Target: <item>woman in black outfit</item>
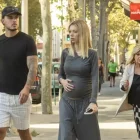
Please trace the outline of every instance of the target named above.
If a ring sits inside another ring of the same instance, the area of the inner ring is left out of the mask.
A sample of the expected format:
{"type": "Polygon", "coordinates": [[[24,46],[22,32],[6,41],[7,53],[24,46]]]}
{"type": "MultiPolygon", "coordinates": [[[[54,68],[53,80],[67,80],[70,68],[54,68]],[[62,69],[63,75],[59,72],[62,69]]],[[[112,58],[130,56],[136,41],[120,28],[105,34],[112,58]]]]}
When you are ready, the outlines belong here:
{"type": "Polygon", "coordinates": [[[99,71],[99,90],[98,95],[101,95],[101,92],[100,94],[101,90],[101,86],[104,82],[104,66],[100,57],[99,57],[98,61],[99,71]]]}
{"type": "Polygon", "coordinates": [[[77,140],[75,139],[82,140],[100,140],[100,135],[97,116],[98,109],[96,100],[97,96],[98,88],[98,60],[96,51],[93,50],[91,46],[89,29],[85,21],[81,20],[76,20],[70,24],[68,29],[71,41],[71,47],[63,50],[62,52],[61,59],[61,63],[59,76],[58,78],[61,84],[63,85],[64,89],[63,95],[60,101],[59,107],[60,115],[59,135],[58,140],[77,140]]]}

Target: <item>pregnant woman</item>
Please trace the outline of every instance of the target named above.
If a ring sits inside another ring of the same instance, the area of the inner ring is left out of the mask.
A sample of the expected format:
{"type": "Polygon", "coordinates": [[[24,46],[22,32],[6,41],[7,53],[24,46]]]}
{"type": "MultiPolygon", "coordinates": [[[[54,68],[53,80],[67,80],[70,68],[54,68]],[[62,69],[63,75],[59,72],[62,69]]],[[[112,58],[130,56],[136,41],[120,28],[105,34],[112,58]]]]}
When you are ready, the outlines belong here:
{"type": "Polygon", "coordinates": [[[81,20],[76,20],[70,24],[68,29],[71,41],[71,47],[67,48],[62,51],[60,71],[58,79],[63,86],[64,90],[62,98],[61,98],[59,106],[60,116],[59,135],[58,140],[77,140],[75,139],[82,140],[100,140],[100,135],[97,116],[98,109],[96,100],[98,91],[98,59],[96,51],[93,50],[91,46],[90,39],[90,34],[89,29],[85,21],[81,20]]]}

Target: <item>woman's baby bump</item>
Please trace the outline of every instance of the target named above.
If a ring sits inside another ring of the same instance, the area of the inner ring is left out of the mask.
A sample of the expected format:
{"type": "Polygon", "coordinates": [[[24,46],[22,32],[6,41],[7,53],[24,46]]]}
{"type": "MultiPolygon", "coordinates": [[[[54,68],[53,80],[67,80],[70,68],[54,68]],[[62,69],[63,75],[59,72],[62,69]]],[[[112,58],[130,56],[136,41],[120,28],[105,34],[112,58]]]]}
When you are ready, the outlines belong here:
{"type": "Polygon", "coordinates": [[[75,88],[68,92],[65,91],[66,94],[69,94],[67,96],[71,97],[72,98],[80,98],[85,96],[89,94],[91,94],[92,88],[91,83],[91,79],[89,78],[83,78],[75,76],[71,76],[73,77],[68,77],[68,79],[73,80],[69,83],[72,84],[74,87],[75,88]]]}

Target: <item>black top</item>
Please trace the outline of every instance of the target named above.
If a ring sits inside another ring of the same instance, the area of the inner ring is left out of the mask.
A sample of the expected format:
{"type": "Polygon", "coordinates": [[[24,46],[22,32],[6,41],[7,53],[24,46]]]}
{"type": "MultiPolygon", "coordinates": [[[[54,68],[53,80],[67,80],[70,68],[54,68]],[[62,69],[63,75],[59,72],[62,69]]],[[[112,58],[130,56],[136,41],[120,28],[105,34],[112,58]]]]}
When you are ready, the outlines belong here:
{"type": "Polygon", "coordinates": [[[72,91],[68,92],[64,91],[63,96],[67,96],[71,98],[77,99],[78,98],[83,98],[86,96],[91,96],[91,102],[96,103],[97,94],[98,88],[98,61],[97,54],[93,49],[89,49],[89,57],[84,59],[77,55],[75,55],[75,57],[69,55],[68,53],[68,49],[64,49],[62,53],[61,59],[61,63],[59,76],[58,78],[68,79],[72,80],[72,84],[74,85],[74,89],[72,91]]]}
{"type": "Polygon", "coordinates": [[[4,92],[8,94],[17,95],[18,95],[23,88],[26,82],[27,78],[28,71],[27,64],[27,56],[36,55],[37,55],[37,52],[35,43],[33,39],[28,35],[22,32],[20,32],[15,35],[16,36],[10,37],[6,37],[5,34],[1,35],[0,38],[0,92],[4,92]]]}
{"type": "Polygon", "coordinates": [[[102,63],[99,67],[99,77],[102,76],[103,76],[103,68],[102,63]]]}
{"type": "Polygon", "coordinates": [[[133,80],[132,85],[128,94],[128,103],[131,104],[140,104],[140,75],[134,74],[134,76],[133,80]]]}

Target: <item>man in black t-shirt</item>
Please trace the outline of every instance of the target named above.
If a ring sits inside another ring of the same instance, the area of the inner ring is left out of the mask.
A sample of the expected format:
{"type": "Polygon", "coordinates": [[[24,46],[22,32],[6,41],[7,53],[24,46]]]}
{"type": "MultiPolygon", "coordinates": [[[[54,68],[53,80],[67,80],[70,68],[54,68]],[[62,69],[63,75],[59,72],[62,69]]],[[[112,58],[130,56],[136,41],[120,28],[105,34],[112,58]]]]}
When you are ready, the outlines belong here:
{"type": "Polygon", "coordinates": [[[19,24],[19,17],[21,14],[16,7],[9,6],[9,7],[4,8],[2,12],[2,24],[4,25],[5,29],[5,34],[1,35],[0,38],[0,140],[3,140],[5,136],[7,130],[10,125],[10,121],[12,120],[14,125],[17,129],[22,140],[31,140],[31,137],[29,131],[30,112],[32,101],[31,102],[31,97],[29,93],[30,88],[32,85],[34,81],[36,75],[37,67],[37,52],[35,43],[31,36],[28,35],[18,30],[19,24]]]}

